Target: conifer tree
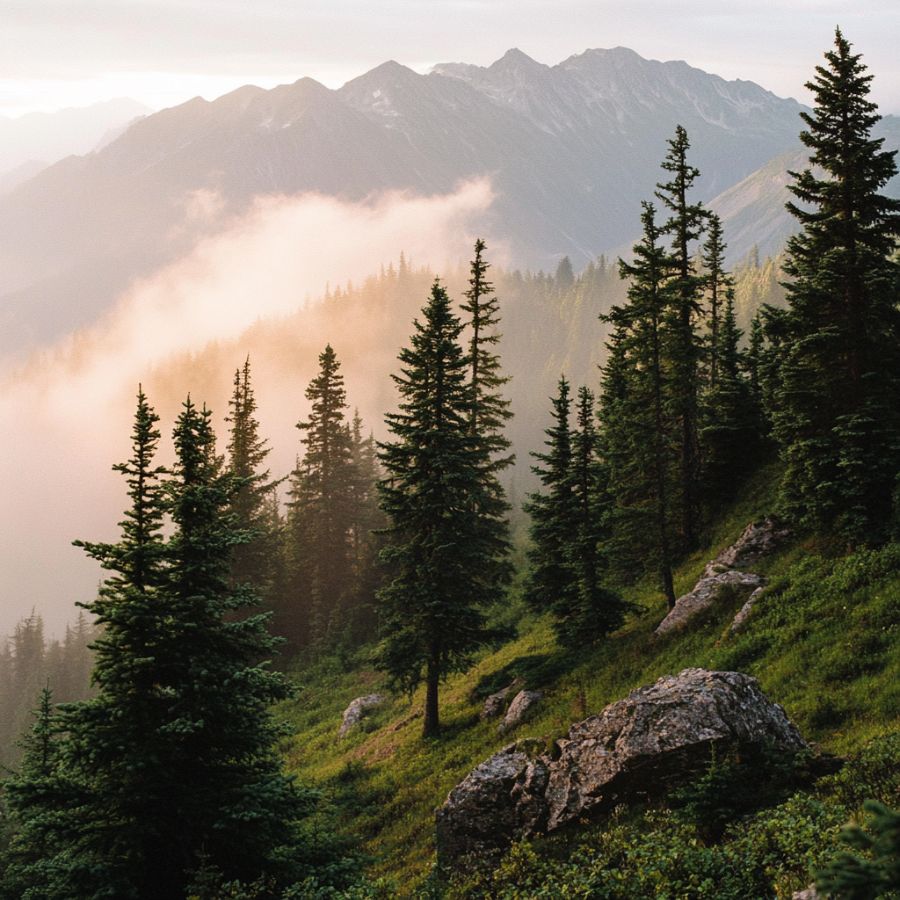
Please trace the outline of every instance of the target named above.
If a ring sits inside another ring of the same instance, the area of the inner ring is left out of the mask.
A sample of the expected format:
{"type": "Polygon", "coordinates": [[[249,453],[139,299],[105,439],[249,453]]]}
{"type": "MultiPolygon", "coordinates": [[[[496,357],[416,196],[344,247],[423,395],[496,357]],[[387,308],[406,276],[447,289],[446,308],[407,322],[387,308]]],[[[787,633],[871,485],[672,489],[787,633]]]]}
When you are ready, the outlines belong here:
{"type": "Polygon", "coordinates": [[[502,396],[501,389],[510,379],[501,374],[501,363],[496,349],[501,337],[497,329],[499,322],[499,301],[487,276],[489,264],[484,258],[485,242],[479,238],[475,243],[474,256],[470,265],[469,287],[465,293],[466,302],[462,304],[463,311],[468,314],[470,381],[470,428],[472,439],[480,446],[482,457],[479,468],[483,484],[483,503],[477,513],[484,540],[494,544],[492,556],[497,562],[496,578],[498,585],[506,583],[511,575],[507,516],[509,508],[498,474],[513,464],[514,456],[510,451],[510,441],[505,437],[504,427],[512,415],[509,401],[502,396]]]}
{"type": "Polygon", "coordinates": [[[97,600],[87,606],[104,629],[96,645],[96,698],[67,707],[61,725],[69,735],[64,746],[64,765],[84,791],[77,809],[60,831],[61,851],[70,868],[72,895],[181,899],[194,871],[207,860],[231,877],[251,881],[263,873],[287,881],[299,849],[295,828],[307,802],[282,772],[272,744],[280,732],[268,713],[269,704],[288,695],[286,682],[259,662],[270,654],[274,642],[266,632],[264,615],[229,622],[227,614],[253,601],[249,589],[231,585],[231,549],[247,537],[228,510],[240,483],[217,458],[209,413],[186,401],[173,433],[177,463],[162,492],[152,457],[158,440],[157,419],[141,393],[134,426],[132,459],[117,468],[128,476],[130,503],[117,544],[81,544],[112,573],[97,600]],[[171,538],[164,540],[160,528],[164,511],[175,528],[171,538]]]}
{"type": "Polygon", "coordinates": [[[607,507],[610,501],[606,471],[599,458],[599,439],[595,425],[595,397],[587,387],[581,387],[578,394],[577,413],[577,427],[572,436],[572,488],[579,521],[569,547],[569,561],[574,581],[574,604],[571,609],[558,611],[556,628],[563,644],[575,648],[603,637],[620,627],[626,611],[626,605],[619,595],[604,585],[608,575],[605,556],[601,551],[601,542],[605,543],[609,533],[609,519],[607,507]]]}
{"type": "MultiPolygon", "coordinates": [[[[659,244],[664,231],[656,223],[654,205],[644,202],[642,216],[643,238],[634,248],[634,263],[619,262],[621,278],[629,281],[627,305],[613,308],[604,318],[613,325],[617,344],[604,369],[604,391],[601,412],[604,452],[613,451],[609,461],[609,492],[615,500],[612,518],[616,546],[640,557],[645,567],[649,563],[658,570],[662,588],[670,608],[675,602],[672,568],[677,531],[674,520],[672,497],[677,483],[674,449],[683,463],[681,450],[683,399],[679,392],[683,386],[677,366],[667,365],[665,337],[668,318],[674,304],[680,303],[680,283],[671,275],[678,272],[678,260],[659,244]]],[[[678,466],[678,474],[683,475],[683,466],[678,466]]]]}
{"type": "Polygon", "coordinates": [[[312,642],[321,642],[335,632],[351,587],[351,533],[353,512],[351,495],[353,476],[351,437],[345,418],[345,411],[348,407],[343,377],[335,352],[329,343],[319,357],[319,373],[309,384],[305,395],[312,405],[308,420],[299,422],[297,426],[303,433],[304,454],[300,471],[295,476],[292,500],[295,515],[304,519],[302,526],[308,544],[305,550],[306,568],[305,572],[310,598],[309,634],[312,642]]]}
{"type": "Polygon", "coordinates": [[[751,467],[760,444],[760,417],[757,403],[751,385],[744,372],[745,364],[739,345],[742,335],[735,321],[733,289],[726,292],[725,309],[720,331],[719,362],[719,374],[716,383],[704,394],[703,422],[701,434],[704,451],[704,497],[711,508],[718,508],[732,497],[736,488],[751,467]]]}
{"type": "Polygon", "coordinates": [[[784,508],[794,520],[808,527],[841,534],[851,543],[882,540],[888,532],[900,461],[900,329],[897,306],[898,264],[894,254],[900,229],[900,202],[878,193],[897,171],[894,156],[870,133],[880,117],[868,96],[872,77],[839,30],[824,65],[816,66],[816,75],[807,85],[815,97],[812,113],[800,113],[807,127],[800,135],[814,167],[793,175],[791,190],[798,201],[787,204],[803,230],[789,241],[785,267],[789,307],[783,320],[786,347],[773,406],[773,431],[787,465],[781,491],[784,508]]]}
{"type": "Polygon", "coordinates": [[[572,405],[569,382],[561,375],[556,396],[552,400],[552,424],[546,431],[545,451],[531,453],[539,464],[531,468],[542,484],[542,491],[531,494],[525,508],[530,517],[531,546],[528,551],[529,569],[525,593],[526,600],[535,611],[552,613],[558,618],[564,618],[566,612],[575,609],[577,601],[577,587],[570,562],[571,544],[576,537],[581,518],[575,490],[571,422],[572,405]]]}
{"type": "Polygon", "coordinates": [[[439,684],[447,674],[464,668],[485,638],[484,606],[496,598],[494,544],[486,541],[475,512],[487,501],[479,468],[483,455],[470,430],[471,412],[468,359],[459,342],[463,324],[453,312],[445,289],[436,280],[408,347],[400,351],[401,372],[392,376],[400,394],[399,412],[388,414],[387,423],[394,440],[378,445],[385,474],[380,485],[383,509],[389,517],[388,546],[382,556],[391,568],[388,582],[378,594],[383,638],[379,650],[379,664],[389,675],[395,686],[411,691],[424,680],[426,689],[423,730],[426,737],[440,733],[439,684]]]}
{"type": "Polygon", "coordinates": [[[257,406],[251,380],[250,357],[235,371],[232,396],[229,402],[229,417],[228,469],[238,480],[238,487],[231,502],[231,509],[239,528],[252,535],[246,542],[233,548],[231,570],[235,584],[250,584],[263,598],[268,598],[275,578],[274,563],[277,559],[279,522],[272,514],[272,501],[279,482],[272,479],[268,470],[263,468],[270,451],[266,440],[259,435],[259,423],[256,417],[257,406]]]}
{"type": "Polygon", "coordinates": [[[50,688],[41,690],[32,728],[22,743],[24,754],[18,771],[4,783],[5,800],[14,829],[5,860],[6,866],[0,878],[0,897],[18,900],[60,900],[74,896],[67,859],[60,855],[61,847],[58,835],[59,826],[77,805],[78,793],[61,768],[58,726],[50,688]]]}
{"type": "Polygon", "coordinates": [[[701,356],[701,344],[696,325],[697,318],[702,311],[701,302],[704,279],[695,269],[693,245],[703,232],[707,214],[701,204],[690,202],[688,196],[700,171],[686,161],[690,143],[685,129],[678,125],[674,139],[669,141],[669,150],[661,166],[671,177],[670,181],[658,184],[656,194],[670,214],[663,230],[672,237],[672,253],[673,261],[671,310],[667,314],[666,344],[671,373],[671,407],[679,422],[680,486],[677,499],[680,506],[682,549],[691,549],[695,546],[699,524],[701,463],[699,439],[699,364],[701,356]]]}
{"type": "Polygon", "coordinates": [[[723,232],[720,218],[715,214],[709,214],[707,237],[703,246],[701,258],[704,268],[708,306],[707,367],[707,383],[710,388],[715,388],[718,377],[720,350],[720,331],[721,309],[727,294],[733,285],[733,280],[724,268],[724,257],[726,246],[723,240],[723,232]]]}

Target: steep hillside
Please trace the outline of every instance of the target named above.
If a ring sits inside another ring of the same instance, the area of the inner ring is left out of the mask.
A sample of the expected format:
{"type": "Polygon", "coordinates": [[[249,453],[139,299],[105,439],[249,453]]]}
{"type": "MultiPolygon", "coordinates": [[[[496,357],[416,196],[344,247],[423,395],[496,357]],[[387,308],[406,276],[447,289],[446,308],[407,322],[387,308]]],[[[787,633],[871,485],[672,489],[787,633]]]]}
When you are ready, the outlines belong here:
{"type": "MultiPolygon", "coordinates": [[[[384,689],[382,677],[366,665],[364,652],[353,660],[328,659],[294,670],[299,696],[283,709],[297,733],[283,748],[289,765],[303,780],[325,786],[333,816],[358,836],[373,860],[371,871],[387,879],[388,893],[416,894],[434,866],[433,813],[452,787],[476,765],[513,739],[534,735],[546,741],[563,735],[570,724],[662,675],[692,666],[743,671],[756,676],[767,695],[783,705],[806,738],[835,754],[855,754],[871,739],[900,729],[900,631],[897,626],[900,549],[895,545],[845,558],[830,556],[824,547],[796,541],[760,565],[770,584],[743,633],[729,635],[728,627],[740,602],[724,600],[681,632],[663,639],[652,636],[665,607],[654,585],[645,582],[626,592],[644,610],[608,641],[575,657],[558,651],[547,622],[525,614],[514,594],[509,606],[496,612],[497,623],[518,629],[515,639],[483,653],[470,671],[449,680],[444,692],[446,734],[438,741],[423,742],[420,736],[422,696],[396,697],[365,719],[359,730],[337,741],[341,712],[353,697],[384,689]],[[498,735],[496,721],[480,721],[479,714],[485,696],[516,677],[547,693],[534,718],[507,737],[498,735]]],[[[554,872],[572,890],[574,872],[585,874],[606,840],[601,829],[550,844],[548,850],[514,852],[494,888],[479,887],[489,895],[520,896],[546,896],[537,889],[554,872]],[[564,864],[570,841],[581,835],[588,842],[580,860],[564,864]],[[524,878],[534,878],[531,891],[509,887],[524,878]]],[[[832,811],[802,826],[790,819],[794,845],[769,846],[771,875],[785,890],[806,886],[813,852],[828,853],[847,814],[843,807],[822,807],[832,811]]],[[[708,558],[735,539],[745,523],[768,511],[777,466],[759,471],[732,510],[709,531],[707,548],[685,561],[676,574],[679,594],[692,587],[708,558]]],[[[813,815],[807,801],[798,800],[783,816],[813,815]]],[[[686,846],[702,847],[690,833],[679,833],[686,846]]],[[[760,842],[770,825],[755,825],[760,842]]],[[[644,865],[651,865],[652,848],[645,848],[644,865]]],[[[851,765],[844,780],[857,778],[851,765]]],[[[677,896],[714,896],[689,892],[677,896]]]]}

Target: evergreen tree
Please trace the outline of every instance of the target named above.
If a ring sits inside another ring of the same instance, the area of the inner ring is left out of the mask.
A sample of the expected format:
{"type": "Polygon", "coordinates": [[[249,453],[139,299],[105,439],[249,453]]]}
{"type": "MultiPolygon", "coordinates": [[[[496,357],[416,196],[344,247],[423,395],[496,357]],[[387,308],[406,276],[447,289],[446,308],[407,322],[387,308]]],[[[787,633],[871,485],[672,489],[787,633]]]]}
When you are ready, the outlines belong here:
{"type": "Polygon", "coordinates": [[[686,162],[690,144],[685,129],[678,125],[674,139],[669,141],[669,150],[661,166],[672,175],[670,181],[658,184],[656,194],[671,215],[662,230],[671,235],[673,262],[671,308],[666,317],[666,344],[671,373],[671,407],[679,422],[680,486],[677,499],[680,506],[682,549],[693,549],[696,543],[700,513],[700,488],[701,466],[698,417],[699,403],[699,363],[703,352],[695,321],[700,314],[704,277],[695,271],[693,245],[703,232],[707,214],[701,204],[689,202],[688,196],[700,171],[686,162]]]}
{"type": "Polygon", "coordinates": [[[606,561],[600,547],[608,539],[609,523],[607,508],[610,502],[606,472],[599,459],[599,440],[595,424],[595,397],[589,389],[581,387],[578,394],[577,415],[577,428],[572,436],[572,488],[579,519],[569,547],[569,561],[574,581],[574,604],[572,608],[558,611],[556,628],[563,644],[574,649],[602,638],[621,626],[627,608],[619,595],[605,586],[606,561]]]}
{"type": "Polygon", "coordinates": [[[234,583],[251,585],[263,598],[269,598],[275,577],[274,564],[277,560],[279,525],[277,515],[273,516],[273,499],[279,482],[272,479],[268,470],[263,467],[270,451],[266,440],[259,436],[259,423],[256,417],[257,406],[251,380],[250,360],[248,356],[243,366],[235,371],[232,396],[229,402],[229,415],[226,420],[230,425],[228,452],[228,469],[237,480],[238,487],[231,502],[231,511],[234,515],[237,526],[252,536],[246,542],[233,548],[231,570],[234,583]]]}
{"type": "Polygon", "coordinates": [[[362,420],[356,410],[351,427],[351,458],[352,464],[351,495],[351,540],[352,584],[350,601],[347,605],[347,622],[345,628],[354,643],[366,642],[376,630],[375,596],[382,582],[382,570],[377,561],[384,542],[379,534],[387,525],[387,520],[380,507],[377,487],[381,474],[374,437],[370,435],[364,438],[362,432],[362,420]]]}
{"type": "Polygon", "coordinates": [[[707,366],[707,382],[710,388],[715,388],[718,377],[720,350],[720,325],[722,305],[728,292],[733,289],[733,280],[724,268],[724,257],[726,246],[724,242],[721,221],[717,214],[709,214],[707,238],[703,246],[701,258],[704,265],[708,307],[707,366]]]}
{"type": "Polygon", "coordinates": [[[481,443],[472,437],[468,359],[460,344],[462,325],[452,309],[445,289],[436,280],[408,348],[400,351],[401,373],[393,376],[400,394],[399,412],[388,414],[387,425],[395,440],[379,445],[385,475],[381,483],[382,507],[390,519],[389,544],[382,556],[391,568],[390,579],[378,594],[383,636],[379,651],[379,665],[388,672],[395,686],[411,691],[424,680],[426,688],[423,732],[426,737],[439,734],[439,683],[447,674],[466,668],[473,652],[485,639],[484,607],[496,597],[494,543],[486,541],[475,512],[485,504],[481,443]]]}
{"type": "Polygon", "coordinates": [[[476,242],[470,268],[469,287],[465,293],[466,301],[461,308],[468,314],[470,379],[470,429],[472,438],[481,449],[482,458],[479,469],[483,483],[482,489],[483,503],[477,511],[483,540],[493,543],[491,558],[497,562],[495,575],[498,586],[506,583],[511,576],[507,516],[509,508],[498,474],[513,464],[514,456],[509,451],[511,445],[504,433],[504,426],[512,416],[509,403],[500,392],[509,379],[501,374],[500,360],[496,350],[501,337],[497,330],[499,323],[499,301],[487,276],[489,264],[483,257],[485,242],[479,238],[476,242]]]}
{"type": "Polygon", "coordinates": [[[744,373],[745,363],[739,345],[742,335],[737,326],[734,312],[733,291],[729,289],[726,295],[725,310],[720,331],[719,374],[716,383],[704,394],[703,425],[701,435],[704,452],[704,497],[711,508],[719,508],[730,499],[753,463],[760,444],[760,415],[751,384],[744,373]]]}
{"type": "Polygon", "coordinates": [[[567,618],[567,613],[577,607],[577,586],[571,564],[571,544],[576,538],[582,519],[575,490],[572,439],[570,386],[565,377],[560,377],[557,396],[552,399],[552,424],[546,431],[545,452],[532,452],[539,464],[531,469],[541,482],[542,492],[531,494],[525,508],[530,517],[531,546],[528,552],[529,568],[525,594],[526,601],[537,613],[551,612],[558,620],[567,618]]]}
{"type": "Polygon", "coordinates": [[[604,319],[614,326],[615,345],[604,369],[604,389],[601,412],[603,451],[608,454],[609,491],[616,503],[611,513],[615,547],[638,557],[645,568],[648,563],[658,570],[663,591],[670,607],[674,606],[675,596],[672,572],[676,534],[672,498],[676,484],[683,483],[676,477],[675,452],[682,462],[683,404],[679,366],[668,364],[665,340],[668,315],[680,301],[680,284],[671,274],[678,271],[678,261],[659,244],[664,231],[656,224],[654,205],[645,202],[642,215],[643,238],[634,248],[634,263],[619,262],[621,278],[629,281],[627,305],[613,308],[604,319]]]}
{"type": "Polygon", "coordinates": [[[32,728],[22,743],[24,753],[18,772],[4,783],[5,800],[14,829],[5,860],[6,865],[0,880],[0,897],[16,900],[59,900],[73,896],[66,859],[60,857],[59,827],[73,807],[77,807],[77,794],[63,773],[60,758],[58,725],[50,689],[45,687],[41,692],[32,728]]]}
{"type": "Polygon", "coordinates": [[[900,231],[900,202],[878,193],[897,171],[893,153],[882,149],[883,139],[872,139],[871,130],[880,118],[868,96],[872,77],[838,29],[832,49],[808,86],[815,98],[813,112],[801,114],[807,127],[800,136],[810,153],[811,168],[794,174],[790,189],[798,200],[787,205],[803,229],[789,241],[785,267],[789,307],[783,322],[787,349],[780,369],[773,411],[774,434],[787,465],[781,491],[784,507],[794,520],[808,527],[839,533],[851,543],[882,539],[887,535],[900,462],[900,333],[897,308],[898,262],[893,256],[900,231]]]}
{"type": "Polygon", "coordinates": [[[230,877],[251,880],[263,873],[289,880],[299,848],[294,826],[306,810],[306,800],[282,773],[272,744],[281,732],[270,717],[269,704],[288,695],[287,683],[259,663],[273,648],[261,615],[230,622],[227,615],[253,601],[249,588],[231,586],[231,549],[248,537],[228,510],[241,483],[222,468],[216,453],[209,412],[186,401],[173,433],[177,463],[163,491],[152,458],[159,436],[155,416],[140,393],[135,421],[132,460],[117,468],[128,476],[130,503],[117,544],[81,544],[113,574],[105,583],[97,600],[87,606],[104,629],[96,645],[96,698],[66,708],[61,725],[68,732],[63,764],[83,790],[83,798],[60,832],[61,852],[69,867],[70,896],[106,896],[162,899],[182,897],[194,871],[207,859],[230,877]],[[162,513],[170,516],[175,531],[167,541],[161,536],[162,513]]]}
{"type": "Polygon", "coordinates": [[[303,432],[304,455],[301,469],[295,476],[292,500],[295,515],[302,517],[307,545],[304,552],[310,603],[309,633],[313,643],[324,640],[336,630],[351,588],[351,536],[353,509],[351,493],[353,478],[351,435],[345,419],[346,393],[338,359],[332,347],[328,344],[319,357],[319,373],[307,387],[306,396],[312,405],[308,421],[298,423],[297,427],[303,432]]]}

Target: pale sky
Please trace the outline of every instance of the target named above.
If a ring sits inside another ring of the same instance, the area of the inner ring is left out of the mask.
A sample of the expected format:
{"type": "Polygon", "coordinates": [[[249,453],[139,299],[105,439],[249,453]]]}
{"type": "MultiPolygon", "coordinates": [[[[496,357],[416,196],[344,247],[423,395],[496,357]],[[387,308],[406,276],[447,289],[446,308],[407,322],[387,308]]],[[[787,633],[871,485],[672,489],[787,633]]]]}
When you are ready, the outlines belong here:
{"type": "Polygon", "coordinates": [[[839,24],[875,75],[873,94],[883,113],[900,113],[900,0],[861,0],[837,2],[814,0],[480,0],[0,0],[0,112],[8,115],[80,105],[126,95],[159,109],[199,95],[210,99],[248,82],[268,87],[309,75],[334,88],[390,58],[423,72],[438,62],[459,61],[488,64],[514,46],[550,65],[590,47],[628,46],[649,59],[680,59],[724,77],[750,79],[780,95],[808,100],[804,86],[839,24]]]}

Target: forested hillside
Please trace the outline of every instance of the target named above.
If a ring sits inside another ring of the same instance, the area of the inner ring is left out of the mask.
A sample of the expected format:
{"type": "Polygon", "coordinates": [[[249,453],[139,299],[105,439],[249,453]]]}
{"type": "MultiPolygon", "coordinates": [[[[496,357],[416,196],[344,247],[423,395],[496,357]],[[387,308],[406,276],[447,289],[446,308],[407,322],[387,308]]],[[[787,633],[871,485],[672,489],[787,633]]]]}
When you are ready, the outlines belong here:
{"type": "MultiPolygon", "coordinates": [[[[660,147],[658,181],[641,201],[631,253],[593,261],[578,275],[565,255],[550,275],[500,271],[485,240],[476,239],[467,268],[439,277],[402,259],[362,285],[330,289],[322,302],[161,366],[137,387],[126,458],[113,464],[125,500],[115,537],[76,536],[75,545],[104,569],[104,582],[65,641],[47,646],[37,616],[21,623],[0,663],[17,693],[0,695],[15,720],[31,704],[16,764],[3,783],[0,897],[57,900],[109,897],[142,900],[451,897],[868,898],[897,896],[900,867],[900,202],[882,193],[899,169],[875,131],[879,117],[863,60],[839,30],[809,86],[816,103],[800,116],[810,165],[790,174],[788,211],[797,226],[779,257],[729,265],[727,224],[700,199],[696,139],[679,123],[660,147]],[[274,393],[294,441],[287,471],[260,416],[266,390],[274,393]],[[93,666],[90,692],[83,687],[89,640],[93,666]]],[[[445,75],[492,96],[497,72],[464,68],[445,75]]],[[[531,115],[539,96],[512,98],[531,115]]]]}

